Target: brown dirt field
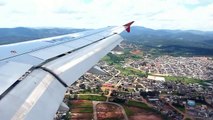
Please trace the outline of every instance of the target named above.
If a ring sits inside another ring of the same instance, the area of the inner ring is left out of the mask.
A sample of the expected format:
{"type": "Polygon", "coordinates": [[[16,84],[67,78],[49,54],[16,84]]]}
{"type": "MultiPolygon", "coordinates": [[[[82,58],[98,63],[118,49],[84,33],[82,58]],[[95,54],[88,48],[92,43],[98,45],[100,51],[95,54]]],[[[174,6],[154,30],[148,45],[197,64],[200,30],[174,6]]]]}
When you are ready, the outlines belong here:
{"type": "Polygon", "coordinates": [[[131,52],[131,53],[136,55],[141,53],[141,51],[139,50],[134,50],[132,51],[131,52]]]}
{"type": "Polygon", "coordinates": [[[98,120],[110,119],[114,118],[114,119],[118,118],[116,119],[123,119],[124,118],[122,112],[116,112],[118,113],[112,112],[98,112],[97,116],[98,120]]]}
{"type": "Polygon", "coordinates": [[[122,111],[120,107],[112,104],[104,103],[100,103],[98,104],[97,104],[96,108],[97,112],[97,116],[98,120],[102,120],[111,119],[120,120],[124,119],[124,117],[122,111]]]}
{"type": "Polygon", "coordinates": [[[98,105],[97,103],[96,110],[99,112],[106,112],[117,111],[121,111],[121,108],[115,105],[106,103],[99,103],[98,105]]]}
{"type": "Polygon", "coordinates": [[[90,113],[86,112],[81,112],[86,110],[88,109],[92,109],[92,102],[87,100],[74,100],[70,101],[71,103],[71,120],[89,120],[93,119],[93,111],[92,113],[88,112],[90,113]]]}
{"type": "Polygon", "coordinates": [[[140,115],[143,114],[142,112],[141,114],[137,114],[133,116],[129,117],[129,120],[162,120],[164,119],[157,117],[159,116],[153,115],[140,115]]]}
{"type": "Polygon", "coordinates": [[[127,107],[132,111],[134,111],[134,115],[130,116],[129,119],[130,120],[163,120],[160,115],[156,115],[155,113],[151,112],[149,112],[145,110],[135,107],[127,107]]]}

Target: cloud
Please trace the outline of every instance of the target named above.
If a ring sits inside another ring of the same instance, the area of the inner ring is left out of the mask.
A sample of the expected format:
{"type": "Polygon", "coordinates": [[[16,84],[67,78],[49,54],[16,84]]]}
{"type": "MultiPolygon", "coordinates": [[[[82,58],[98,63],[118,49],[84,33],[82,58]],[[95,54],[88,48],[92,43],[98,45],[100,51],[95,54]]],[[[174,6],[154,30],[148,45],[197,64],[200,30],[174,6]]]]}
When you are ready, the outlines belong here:
{"type": "Polygon", "coordinates": [[[107,26],[112,25],[120,25],[129,21],[136,20],[135,25],[139,25],[151,28],[158,29],[166,28],[167,29],[188,29],[209,30],[213,30],[212,16],[213,14],[213,2],[210,0],[149,0],[151,1],[143,0],[20,0],[22,1],[6,0],[4,6],[0,7],[0,19],[1,17],[0,27],[14,27],[18,26],[39,27],[66,27],[89,28],[98,28],[107,26]]]}
{"type": "Polygon", "coordinates": [[[56,9],[55,13],[62,14],[74,14],[79,13],[79,11],[71,10],[66,9],[62,8],[57,10],[56,9]]]}
{"type": "Polygon", "coordinates": [[[0,7],[5,5],[5,3],[0,2],[0,7]]]}

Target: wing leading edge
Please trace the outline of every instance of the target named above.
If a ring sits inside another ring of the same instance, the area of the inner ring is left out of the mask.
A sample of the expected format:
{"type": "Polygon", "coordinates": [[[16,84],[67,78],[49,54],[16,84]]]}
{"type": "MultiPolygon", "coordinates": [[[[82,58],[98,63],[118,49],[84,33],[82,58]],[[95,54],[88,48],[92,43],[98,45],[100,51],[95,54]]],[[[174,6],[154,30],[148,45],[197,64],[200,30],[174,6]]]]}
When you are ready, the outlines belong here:
{"type": "Polygon", "coordinates": [[[8,45],[0,46],[0,78],[1,82],[0,87],[0,118],[5,120],[9,119],[18,120],[16,119],[36,120],[40,119],[51,120],[54,116],[62,101],[67,88],[70,85],[100,60],[104,56],[123,40],[119,34],[124,30],[130,33],[130,26],[133,22],[129,23],[119,27],[109,27],[101,29],[66,35],[42,39],[26,42],[8,45]],[[3,49],[5,51],[1,53],[3,49]]]}

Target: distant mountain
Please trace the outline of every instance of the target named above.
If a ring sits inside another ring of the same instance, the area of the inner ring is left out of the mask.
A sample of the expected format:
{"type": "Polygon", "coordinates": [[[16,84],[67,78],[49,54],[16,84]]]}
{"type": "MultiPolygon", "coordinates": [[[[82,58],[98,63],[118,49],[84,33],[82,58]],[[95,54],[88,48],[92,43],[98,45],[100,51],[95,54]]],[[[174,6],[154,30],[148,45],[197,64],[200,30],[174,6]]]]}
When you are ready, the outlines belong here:
{"type": "Polygon", "coordinates": [[[0,44],[6,44],[18,42],[31,40],[36,39],[48,37],[60,35],[71,33],[80,32],[80,31],[84,31],[86,29],[72,29],[54,28],[38,28],[40,29],[32,28],[18,27],[16,28],[0,28],[0,44]]]}
{"type": "Polygon", "coordinates": [[[187,54],[208,55],[212,55],[213,57],[213,32],[209,32],[190,30],[185,30],[187,31],[181,30],[155,30],[147,28],[137,26],[133,26],[130,34],[123,32],[122,35],[125,40],[125,41],[133,43],[140,44],[145,48],[145,47],[154,48],[158,50],[162,51],[166,53],[172,53],[173,51],[177,51],[186,52],[187,54]]]}
{"type": "MultiPolygon", "coordinates": [[[[201,55],[209,55],[213,56],[213,32],[207,32],[191,30],[186,31],[178,30],[155,30],[143,27],[135,26],[133,26],[130,34],[126,32],[124,32],[120,35],[128,42],[135,43],[142,45],[142,48],[149,50],[149,49],[153,49],[153,48],[159,52],[163,52],[167,54],[174,53],[174,51],[176,52],[189,54],[194,55],[194,54],[201,55]]],[[[0,28],[0,45],[2,44],[6,44],[18,42],[25,41],[42,38],[54,36],[78,32],[86,30],[87,29],[76,29],[54,28],[30,28],[18,27],[16,28],[0,28]]]]}
{"type": "Polygon", "coordinates": [[[156,46],[162,46],[175,45],[195,47],[213,48],[213,32],[207,32],[190,30],[186,31],[178,30],[155,30],[147,28],[135,26],[133,26],[132,29],[131,34],[130,34],[123,32],[122,36],[127,40],[127,41],[140,43],[146,45],[158,47],[156,46]]]}

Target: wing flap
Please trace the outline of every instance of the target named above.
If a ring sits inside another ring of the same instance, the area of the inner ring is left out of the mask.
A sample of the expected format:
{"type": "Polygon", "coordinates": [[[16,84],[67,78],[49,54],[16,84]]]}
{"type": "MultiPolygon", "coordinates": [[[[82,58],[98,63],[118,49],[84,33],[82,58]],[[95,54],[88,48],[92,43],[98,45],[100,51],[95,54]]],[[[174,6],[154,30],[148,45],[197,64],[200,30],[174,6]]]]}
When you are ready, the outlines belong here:
{"type": "MultiPolygon", "coordinates": [[[[28,119],[30,120],[34,119],[38,119],[38,117],[42,118],[42,117],[45,113],[43,112],[47,112],[45,115],[50,116],[49,112],[53,114],[57,108],[60,104],[59,101],[61,102],[63,98],[63,94],[60,93],[65,92],[66,88],[59,83],[52,75],[40,69],[36,69],[38,70],[35,70],[30,74],[21,82],[13,89],[8,93],[6,97],[3,97],[0,103],[0,111],[1,115],[0,118],[3,120],[11,119],[14,120],[20,119],[24,119],[28,116],[28,112],[34,115],[34,118],[28,119]],[[29,112],[37,105],[39,100],[42,100],[43,106],[42,106],[38,106],[40,107],[37,112],[32,112],[34,113],[29,112]],[[48,98],[42,96],[47,93],[49,94],[48,98]],[[51,100],[54,102],[49,102],[46,100],[51,100]],[[44,111],[41,109],[44,109],[48,111],[44,111]],[[54,104],[48,104],[50,103],[56,103],[54,104]],[[44,106],[47,108],[41,108],[44,106]],[[45,100],[46,106],[44,103],[45,100]],[[55,106],[56,107],[51,107],[51,106],[55,106]],[[54,81],[54,85],[52,85],[53,83],[54,81]],[[41,112],[38,111],[43,111],[41,112]],[[35,115],[40,115],[38,116],[35,115]]],[[[50,117],[47,119],[51,119],[50,117]]]]}
{"type": "MultiPolygon", "coordinates": [[[[63,86],[54,78],[53,77],[52,81],[46,89],[42,89],[45,90],[38,100],[36,102],[34,105],[25,117],[26,120],[53,120],[53,118],[55,115],[56,111],[59,107],[61,103],[63,100],[64,94],[62,93],[65,93],[67,89],[63,86]],[[46,106],[42,108],[42,110],[41,111],[41,106],[46,106]],[[44,115],[44,111],[46,111],[45,113],[44,115]],[[52,117],[52,118],[50,117],[51,115],[52,117]]],[[[43,84],[47,85],[47,83],[45,83],[43,84]]]]}
{"type": "Polygon", "coordinates": [[[0,67],[0,78],[1,82],[0,87],[0,95],[4,92],[14,83],[26,73],[26,71],[28,71],[32,66],[32,65],[20,63],[14,62],[9,62],[4,65],[0,67]],[[14,67],[15,65],[15,69],[14,67]]]}

